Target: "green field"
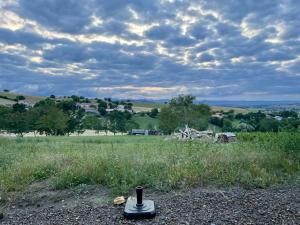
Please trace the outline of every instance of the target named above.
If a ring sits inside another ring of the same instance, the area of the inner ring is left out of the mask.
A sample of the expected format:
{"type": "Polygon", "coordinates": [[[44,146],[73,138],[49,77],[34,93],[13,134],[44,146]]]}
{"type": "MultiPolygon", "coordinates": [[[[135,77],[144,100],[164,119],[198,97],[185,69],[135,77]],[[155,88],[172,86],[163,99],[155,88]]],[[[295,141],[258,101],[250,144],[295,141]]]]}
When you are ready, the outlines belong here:
{"type": "Polygon", "coordinates": [[[0,105],[4,105],[7,106],[15,104],[17,102],[7,99],[0,98],[0,105]]]}
{"type": "Polygon", "coordinates": [[[97,183],[108,187],[115,194],[125,194],[134,187],[138,185],[161,191],[167,191],[173,189],[182,189],[200,185],[227,186],[241,186],[245,188],[265,187],[287,183],[300,184],[300,133],[239,133],[238,138],[239,142],[226,144],[215,144],[210,142],[188,141],[165,141],[163,137],[155,136],[62,137],[20,138],[0,138],[0,180],[1,200],[5,199],[10,193],[23,190],[34,182],[45,180],[54,188],[61,189],[85,183],[97,183]]]}
{"type": "Polygon", "coordinates": [[[45,99],[45,97],[39,96],[35,96],[23,94],[8,92],[0,92],[1,97],[2,96],[5,96],[9,98],[10,99],[15,99],[16,97],[21,95],[25,97],[25,100],[33,103],[37,102],[41,100],[45,99]]]}
{"type": "MultiPolygon", "coordinates": [[[[247,113],[255,111],[258,111],[255,109],[248,109],[235,107],[231,107],[215,106],[210,106],[213,112],[214,111],[222,111],[227,112],[231,110],[234,110],[235,113],[247,113]]],[[[152,108],[160,108],[164,106],[166,104],[161,103],[143,102],[133,102],[133,106],[137,107],[152,108]]]]}

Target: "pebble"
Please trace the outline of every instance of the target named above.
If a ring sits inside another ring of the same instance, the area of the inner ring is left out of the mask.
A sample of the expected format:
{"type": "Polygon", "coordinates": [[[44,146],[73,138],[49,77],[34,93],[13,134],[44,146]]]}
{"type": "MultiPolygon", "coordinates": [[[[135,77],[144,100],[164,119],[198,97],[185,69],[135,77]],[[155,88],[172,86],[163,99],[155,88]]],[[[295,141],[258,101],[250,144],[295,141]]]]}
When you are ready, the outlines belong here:
{"type": "Polygon", "coordinates": [[[63,207],[58,204],[56,207],[43,205],[43,207],[19,208],[14,209],[5,217],[1,220],[1,224],[9,225],[18,224],[67,224],[94,224],[109,225],[126,224],[130,225],[137,224],[141,225],[162,224],[170,225],[173,224],[208,224],[212,225],[223,224],[300,224],[299,210],[300,198],[300,187],[293,187],[289,188],[276,188],[247,190],[238,189],[222,191],[229,199],[220,197],[220,191],[212,191],[201,188],[197,188],[188,192],[177,195],[170,193],[163,195],[153,196],[157,211],[157,215],[154,219],[138,220],[124,220],[123,213],[124,206],[117,206],[109,205],[104,207],[91,205],[87,202],[71,208],[63,207]]]}

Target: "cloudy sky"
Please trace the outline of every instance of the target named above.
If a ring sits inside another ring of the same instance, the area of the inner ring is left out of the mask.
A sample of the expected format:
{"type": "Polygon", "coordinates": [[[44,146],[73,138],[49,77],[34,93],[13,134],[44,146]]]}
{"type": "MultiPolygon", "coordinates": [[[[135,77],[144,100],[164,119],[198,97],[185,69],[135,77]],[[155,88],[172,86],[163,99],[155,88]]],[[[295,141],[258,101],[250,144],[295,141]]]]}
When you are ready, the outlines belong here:
{"type": "Polygon", "coordinates": [[[139,98],[168,98],[181,94],[193,94],[200,100],[300,100],[300,0],[294,0],[131,0],[92,0],[88,1],[70,0],[0,0],[0,89],[8,89],[16,92],[39,95],[70,95],[74,94],[92,97],[139,98]]]}

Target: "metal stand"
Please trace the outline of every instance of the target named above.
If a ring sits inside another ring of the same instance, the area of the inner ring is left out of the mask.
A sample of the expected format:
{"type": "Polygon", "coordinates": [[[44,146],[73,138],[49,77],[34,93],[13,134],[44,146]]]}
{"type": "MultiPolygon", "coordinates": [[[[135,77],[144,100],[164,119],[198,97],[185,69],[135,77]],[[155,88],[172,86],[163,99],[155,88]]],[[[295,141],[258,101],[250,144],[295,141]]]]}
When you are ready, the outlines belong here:
{"type": "Polygon", "coordinates": [[[150,218],[154,217],[156,215],[154,203],[152,200],[144,200],[143,202],[143,187],[138,186],[137,188],[136,186],[136,196],[137,196],[136,200],[130,200],[132,199],[127,200],[124,211],[124,216],[128,219],[133,219],[150,218]]]}

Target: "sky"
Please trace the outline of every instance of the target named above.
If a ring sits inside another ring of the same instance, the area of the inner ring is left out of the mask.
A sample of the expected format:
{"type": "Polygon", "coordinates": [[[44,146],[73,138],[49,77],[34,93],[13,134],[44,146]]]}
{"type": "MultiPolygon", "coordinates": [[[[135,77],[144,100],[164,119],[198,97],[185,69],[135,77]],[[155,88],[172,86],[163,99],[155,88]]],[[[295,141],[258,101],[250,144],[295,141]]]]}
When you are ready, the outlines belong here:
{"type": "Polygon", "coordinates": [[[124,99],[167,99],[182,94],[192,94],[199,100],[300,100],[300,0],[142,0],[88,0],[84,1],[72,0],[0,0],[0,90],[7,89],[14,92],[48,96],[52,94],[59,96],[75,94],[90,97],[110,97],[124,99]]]}

